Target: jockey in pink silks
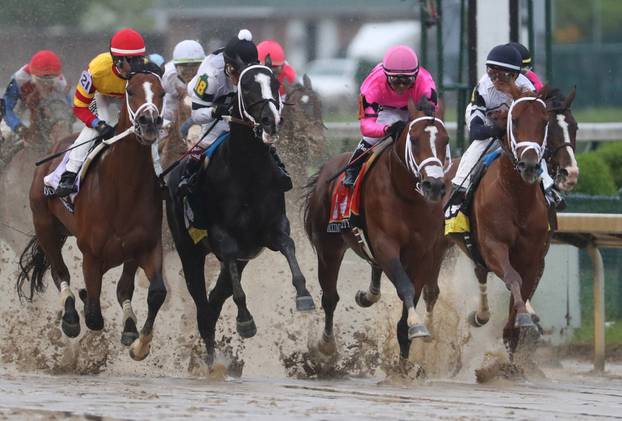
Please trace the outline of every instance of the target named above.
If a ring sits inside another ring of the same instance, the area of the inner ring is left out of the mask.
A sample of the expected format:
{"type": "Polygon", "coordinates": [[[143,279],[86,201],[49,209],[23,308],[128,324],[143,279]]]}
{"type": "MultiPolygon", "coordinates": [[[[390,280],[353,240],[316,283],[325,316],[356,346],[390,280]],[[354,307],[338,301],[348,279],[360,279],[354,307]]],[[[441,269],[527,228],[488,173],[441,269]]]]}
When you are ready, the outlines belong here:
{"type": "Polygon", "coordinates": [[[409,116],[407,107],[410,98],[416,105],[423,96],[436,106],[437,100],[436,85],[430,73],[419,65],[417,55],[410,47],[403,45],[398,45],[389,49],[385,55],[382,62],[375,66],[361,85],[359,101],[359,119],[362,138],[350,159],[343,182],[344,186],[350,187],[354,185],[363,162],[363,154],[382,139],[389,135],[396,140],[407,123],[409,116]]]}

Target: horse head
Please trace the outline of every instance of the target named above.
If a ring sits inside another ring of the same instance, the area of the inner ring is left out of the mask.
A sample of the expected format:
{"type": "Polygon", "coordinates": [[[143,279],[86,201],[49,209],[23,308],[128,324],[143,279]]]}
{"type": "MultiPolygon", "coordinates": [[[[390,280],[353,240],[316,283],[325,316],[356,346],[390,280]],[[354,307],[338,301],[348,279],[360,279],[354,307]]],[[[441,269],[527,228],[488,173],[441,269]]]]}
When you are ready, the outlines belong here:
{"type": "Polygon", "coordinates": [[[264,143],[271,144],[278,140],[278,135],[277,133],[280,120],[281,103],[279,95],[279,85],[278,81],[269,67],[256,64],[248,66],[241,71],[238,83],[238,110],[241,118],[251,124],[257,137],[261,139],[264,143]]]}
{"type": "Polygon", "coordinates": [[[552,88],[547,85],[541,90],[540,96],[546,103],[549,116],[549,127],[547,143],[547,160],[550,165],[551,173],[554,174],[556,186],[563,191],[571,191],[578,181],[579,171],[578,165],[575,157],[576,135],[578,127],[577,123],[571,111],[570,107],[576,95],[576,88],[573,89],[568,96],[564,96],[559,89],[552,88]]]}
{"type": "Polygon", "coordinates": [[[525,92],[513,84],[511,90],[511,95],[514,99],[508,111],[507,118],[507,135],[504,140],[503,147],[508,152],[523,180],[530,184],[536,183],[540,177],[540,163],[545,153],[548,127],[548,116],[545,102],[531,92],[525,92]]]}
{"type": "Polygon", "coordinates": [[[321,101],[318,95],[313,89],[310,78],[305,74],[303,77],[303,84],[298,83],[290,84],[284,79],[285,93],[285,97],[282,115],[283,121],[282,133],[287,133],[302,129],[303,133],[296,133],[297,137],[303,134],[306,138],[312,139],[314,146],[318,147],[325,144],[324,124],[322,117],[322,110],[321,101]]]}
{"type": "Polygon", "coordinates": [[[435,116],[435,106],[423,97],[416,107],[412,101],[407,104],[410,116],[408,129],[402,133],[401,137],[405,137],[405,146],[404,159],[409,170],[418,180],[417,190],[427,201],[436,202],[441,200],[445,192],[444,173],[444,162],[450,158],[449,138],[443,122],[435,116]]]}
{"type": "Polygon", "coordinates": [[[164,92],[159,75],[146,70],[132,73],[126,87],[126,104],[127,114],[130,123],[134,128],[134,133],[139,143],[143,145],[150,145],[157,141],[162,122],[162,118],[160,114],[163,104],[164,92]]]}

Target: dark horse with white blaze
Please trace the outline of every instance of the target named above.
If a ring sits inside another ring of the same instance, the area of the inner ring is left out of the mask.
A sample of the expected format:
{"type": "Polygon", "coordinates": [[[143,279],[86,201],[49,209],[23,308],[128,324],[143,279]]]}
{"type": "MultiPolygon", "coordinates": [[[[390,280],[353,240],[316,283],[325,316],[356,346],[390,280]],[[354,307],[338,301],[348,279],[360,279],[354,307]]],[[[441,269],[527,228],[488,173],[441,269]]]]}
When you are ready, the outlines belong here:
{"type": "MultiPolygon", "coordinates": [[[[164,93],[159,76],[146,71],[133,73],[127,83],[125,100],[116,129],[117,134],[128,133],[125,137],[113,143],[96,158],[82,183],[74,204],[74,213],[70,212],[59,199],[44,196],[44,177],[58,165],[60,157],[36,169],[30,191],[30,203],[36,235],[22,253],[17,288],[20,293],[25,282],[30,281],[31,293],[43,290],[43,275],[50,267],[53,280],[61,295],[63,309],[62,330],[68,337],[76,337],[80,331],[79,317],[75,307],[75,298],[69,287],[70,275],[61,253],[67,236],[76,235],[78,246],[83,255],[83,272],[86,289],[79,292],[85,304],[84,310],[86,326],[92,330],[102,330],[104,321],[101,313],[100,298],[103,274],[113,267],[123,264],[123,272],[117,287],[117,297],[124,311],[124,327],[122,342],[130,346],[130,356],[136,360],[143,360],[149,353],[154,321],[167,293],[162,276],[162,256],[161,233],[162,216],[161,193],[152,160],[152,144],[157,141],[161,121],[160,112],[164,93]],[[134,276],[139,266],[143,269],[150,282],[148,293],[148,315],[139,337],[136,326],[136,319],[130,305],[134,287],[134,276]]],[[[52,152],[57,152],[70,144],[73,138],[67,138],[55,145],[52,152]]]]}
{"type": "Polygon", "coordinates": [[[290,237],[290,227],[285,211],[284,193],[278,188],[276,164],[269,151],[270,143],[276,140],[280,106],[278,94],[278,82],[268,67],[253,64],[241,72],[238,87],[238,101],[234,107],[230,124],[230,137],[218,147],[206,168],[200,171],[195,194],[203,204],[208,237],[195,244],[185,228],[183,202],[176,187],[186,163],[173,170],[168,180],[170,198],[167,202],[167,219],[182,263],[187,286],[197,308],[198,329],[206,345],[209,365],[214,362],[215,329],[224,301],[232,295],[238,309],[237,320],[237,332],[245,339],[256,334],[256,326],[246,304],[246,297],[241,284],[242,272],[248,261],[258,255],[265,247],[282,253],[286,258],[293,274],[293,283],[297,293],[296,302],[297,310],[312,310],[314,303],[305,285],[305,280],[296,260],[294,243],[290,237]],[[205,258],[208,253],[214,253],[221,263],[221,270],[215,285],[207,298],[204,271],[205,258]]]}
{"type": "MultiPolygon", "coordinates": [[[[412,338],[431,336],[426,325],[430,326],[433,308],[439,293],[437,281],[445,243],[442,233],[442,198],[444,194],[444,163],[448,157],[448,136],[442,120],[434,117],[434,108],[424,99],[417,109],[409,103],[410,123],[395,142],[387,147],[367,173],[361,189],[360,207],[370,248],[373,254],[372,279],[368,291],[357,291],[356,303],[367,308],[380,299],[380,279],[383,271],[394,285],[403,304],[402,316],[396,327],[401,357],[407,359],[412,338]],[[419,318],[415,309],[422,292],[426,303],[426,324],[419,318]]],[[[328,161],[310,182],[306,199],[304,216],[306,232],[318,255],[318,278],[323,291],[322,304],[325,314],[325,327],[318,348],[324,355],[336,352],[336,345],[333,333],[333,316],[339,297],[337,290],[337,278],[345,251],[350,247],[361,257],[366,256],[351,231],[338,234],[326,232],[330,214],[331,195],[339,179],[331,181],[331,177],[347,162],[349,155],[343,154],[328,161]]]]}

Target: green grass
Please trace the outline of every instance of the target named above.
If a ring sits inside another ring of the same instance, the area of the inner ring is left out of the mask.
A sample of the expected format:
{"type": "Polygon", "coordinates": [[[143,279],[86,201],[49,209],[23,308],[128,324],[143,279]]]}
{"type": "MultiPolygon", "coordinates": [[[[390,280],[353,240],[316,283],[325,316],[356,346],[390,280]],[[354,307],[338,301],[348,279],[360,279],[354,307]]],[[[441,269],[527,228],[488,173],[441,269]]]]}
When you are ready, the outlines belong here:
{"type": "MultiPolygon", "coordinates": [[[[618,345],[622,344],[622,320],[617,320],[605,329],[605,340],[607,345],[618,345]]],[[[586,323],[582,326],[574,331],[573,343],[578,344],[589,344],[593,343],[594,332],[592,323],[586,323]]]]}

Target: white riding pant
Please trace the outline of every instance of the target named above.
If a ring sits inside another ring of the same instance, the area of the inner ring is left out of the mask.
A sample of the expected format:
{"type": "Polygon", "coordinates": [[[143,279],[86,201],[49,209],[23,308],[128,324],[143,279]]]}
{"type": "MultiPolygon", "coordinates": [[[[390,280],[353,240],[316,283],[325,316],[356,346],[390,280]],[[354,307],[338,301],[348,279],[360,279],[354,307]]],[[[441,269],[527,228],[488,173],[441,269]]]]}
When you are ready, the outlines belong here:
{"type": "MultiPolygon", "coordinates": [[[[489,138],[484,140],[474,140],[469,146],[462,156],[455,176],[452,180],[452,184],[459,186],[465,189],[469,188],[471,183],[470,176],[471,171],[478,162],[490,140],[489,138]]],[[[547,166],[545,161],[541,160],[540,166],[542,171],[541,176],[543,186],[545,190],[553,186],[554,181],[548,172],[547,166]]],[[[487,151],[490,152],[495,150],[496,146],[494,145],[487,151]]]]}
{"type": "MultiPolygon", "coordinates": [[[[75,145],[93,138],[93,142],[88,142],[70,151],[69,159],[65,170],[77,173],[80,169],[94,141],[94,138],[98,136],[98,132],[94,129],[89,127],[84,127],[72,145],[75,145]]],[[[106,96],[96,93],[94,100],[96,107],[96,115],[101,120],[112,126],[116,124],[118,120],[121,107],[121,99],[116,97],[106,96]]]]}
{"type": "MultiPolygon", "coordinates": [[[[223,120],[218,120],[215,125],[210,131],[210,127],[214,124],[214,120],[206,123],[201,126],[201,140],[199,144],[200,148],[206,148],[214,142],[223,132],[230,131],[229,123],[223,120]],[[209,133],[206,132],[209,130],[209,133]]],[[[192,147],[192,144],[189,144],[188,148],[192,147]]]]}
{"type": "MultiPolygon", "coordinates": [[[[390,109],[385,110],[380,110],[378,114],[377,120],[376,120],[378,124],[383,124],[389,126],[396,122],[400,120],[404,121],[408,121],[408,110],[390,109]]],[[[363,140],[371,146],[375,145],[383,137],[375,138],[363,136],[363,140]]]]}

